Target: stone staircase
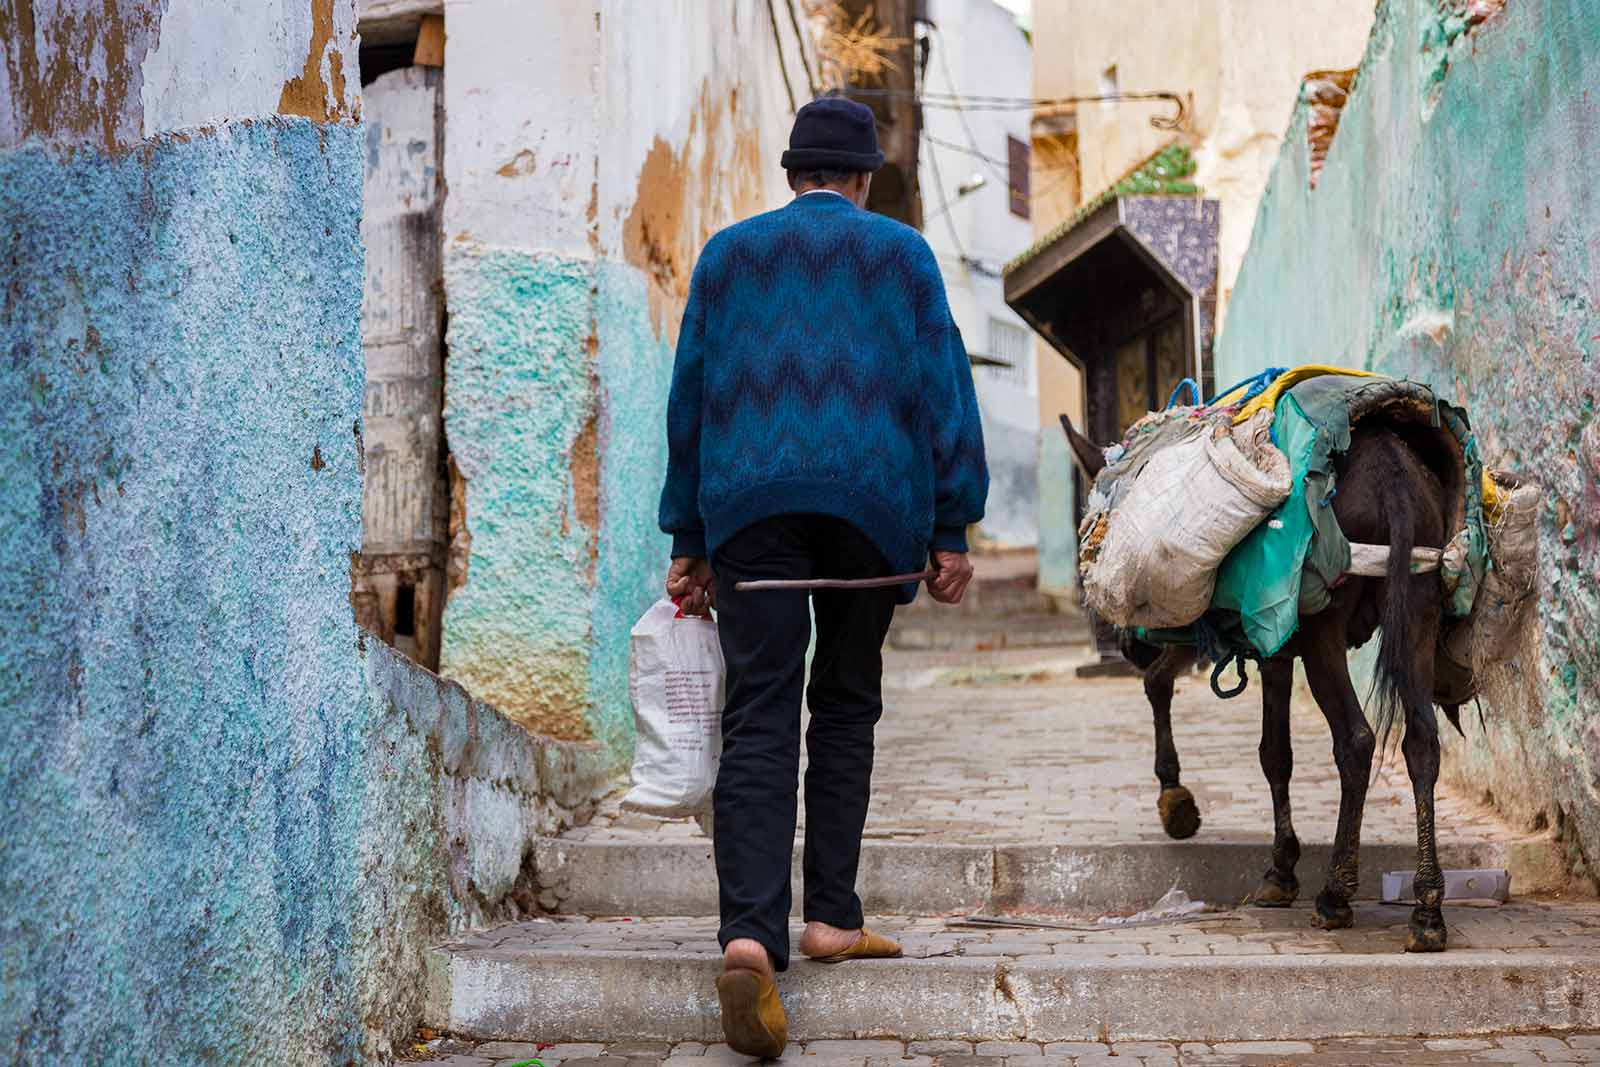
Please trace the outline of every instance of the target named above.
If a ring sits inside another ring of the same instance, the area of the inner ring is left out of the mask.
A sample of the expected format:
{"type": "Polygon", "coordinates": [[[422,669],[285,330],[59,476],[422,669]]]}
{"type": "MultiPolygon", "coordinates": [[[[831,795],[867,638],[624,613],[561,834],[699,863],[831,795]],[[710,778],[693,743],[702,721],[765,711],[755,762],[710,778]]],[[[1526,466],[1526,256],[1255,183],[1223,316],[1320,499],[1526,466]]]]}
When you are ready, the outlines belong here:
{"type": "MultiPolygon", "coordinates": [[[[1028,671],[1006,685],[945,684],[890,693],[879,739],[879,767],[858,884],[873,927],[901,938],[906,958],[826,967],[797,958],[780,983],[794,1038],[809,1054],[833,1041],[879,1038],[897,1042],[1032,1043],[1033,1053],[1076,1042],[1235,1042],[1600,1028],[1600,906],[1591,900],[1531,899],[1492,909],[1447,908],[1452,948],[1441,956],[1410,956],[1401,951],[1409,909],[1376,903],[1380,874],[1414,865],[1409,789],[1401,771],[1387,767],[1370,790],[1356,927],[1329,933],[1311,927],[1309,906],[1325,870],[1338,790],[1319,714],[1296,705],[1295,818],[1303,843],[1302,902],[1289,910],[1240,907],[1267,861],[1271,809],[1254,763],[1259,711],[1252,701],[1219,702],[1198,682],[1182,682],[1173,712],[1187,780],[1207,821],[1196,838],[1176,843],[1163,837],[1155,819],[1146,708],[1137,681],[1075,679],[1067,667],[1056,674],[1028,671]],[[1116,926],[1095,921],[1144,909],[1174,884],[1221,909],[1181,921],[1116,926]],[[1014,926],[973,925],[973,915],[1010,918],[1014,926]]],[[[648,819],[612,808],[592,825],[539,844],[532,861],[547,916],[470,933],[431,951],[426,1025],[470,1041],[719,1043],[713,980],[719,968],[711,845],[690,823],[648,819]]],[[[1438,812],[1442,862],[1449,867],[1508,867],[1519,896],[1565,887],[1530,880],[1550,867],[1548,838],[1517,835],[1463,798],[1442,795],[1438,812]]]]}

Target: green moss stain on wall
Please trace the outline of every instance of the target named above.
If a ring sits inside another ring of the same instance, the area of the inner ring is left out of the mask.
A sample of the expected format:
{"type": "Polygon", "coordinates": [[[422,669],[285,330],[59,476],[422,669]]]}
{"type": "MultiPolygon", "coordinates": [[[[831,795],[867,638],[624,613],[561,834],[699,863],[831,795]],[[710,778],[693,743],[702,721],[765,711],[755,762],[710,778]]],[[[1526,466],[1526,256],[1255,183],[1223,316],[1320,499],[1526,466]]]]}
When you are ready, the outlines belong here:
{"type": "Polygon", "coordinates": [[[447,251],[446,279],[451,307],[445,414],[448,443],[466,483],[466,522],[472,542],[466,582],[452,594],[445,613],[442,672],[528,727],[557,737],[599,739],[623,762],[631,753],[633,726],[627,691],[629,630],[660,590],[669,544],[656,528],[656,510],[666,462],[665,411],[673,348],[654,333],[644,276],[626,264],[462,243],[447,251]]]}
{"type": "Polygon", "coordinates": [[[1487,462],[1539,478],[1549,494],[1540,521],[1540,604],[1516,655],[1489,678],[1485,729],[1469,728],[1470,744],[1455,747],[1452,770],[1527,824],[1562,829],[1578,865],[1600,873],[1600,631],[1600,361],[1599,204],[1593,174],[1600,124],[1590,96],[1600,80],[1600,25],[1578,0],[1530,0],[1505,6],[1389,0],[1381,6],[1371,42],[1317,188],[1308,188],[1304,106],[1298,109],[1261,208],[1218,349],[1218,380],[1233,380],[1266,366],[1326,360],[1426,381],[1470,410],[1487,462]]]}
{"type": "Polygon", "coordinates": [[[600,495],[601,520],[590,691],[595,736],[623,756],[632,753],[633,723],[627,690],[630,629],[662,591],[671,544],[657,526],[659,496],[666,472],[666,410],[674,353],[672,345],[654,333],[644,275],[633,266],[605,260],[600,264],[597,314],[599,345],[598,369],[602,399],[600,495]]]}
{"type": "Polygon", "coordinates": [[[441,672],[528,727],[560,738],[586,738],[593,732],[588,719],[594,532],[583,523],[572,475],[573,453],[594,413],[593,357],[595,272],[589,261],[460,242],[446,249],[445,274],[450,310],[444,415],[449,449],[466,483],[466,524],[472,539],[466,582],[451,594],[444,617],[441,672]]]}

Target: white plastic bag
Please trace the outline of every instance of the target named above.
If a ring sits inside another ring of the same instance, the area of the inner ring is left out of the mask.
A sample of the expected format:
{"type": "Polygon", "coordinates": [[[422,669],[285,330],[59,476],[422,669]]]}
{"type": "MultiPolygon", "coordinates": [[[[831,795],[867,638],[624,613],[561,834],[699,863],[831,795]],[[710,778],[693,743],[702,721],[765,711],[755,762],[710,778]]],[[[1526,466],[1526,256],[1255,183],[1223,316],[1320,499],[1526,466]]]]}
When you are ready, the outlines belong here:
{"type": "Polygon", "coordinates": [[[1211,429],[1156,451],[1132,476],[1132,483],[1109,510],[1088,517],[1080,534],[1080,569],[1086,600],[1097,613],[1117,626],[1174,627],[1190,624],[1209,608],[1217,569],[1226,554],[1290,494],[1289,462],[1267,437],[1271,411],[1236,427],[1222,420],[1211,429]]]}
{"type": "Polygon", "coordinates": [[[621,803],[625,809],[669,817],[693,816],[709,810],[721,749],[721,717],[724,701],[724,664],[715,623],[707,618],[682,615],[672,600],[661,599],[650,607],[631,631],[630,696],[635,715],[637,739],[632,771],[633,785],[621,803]]]}

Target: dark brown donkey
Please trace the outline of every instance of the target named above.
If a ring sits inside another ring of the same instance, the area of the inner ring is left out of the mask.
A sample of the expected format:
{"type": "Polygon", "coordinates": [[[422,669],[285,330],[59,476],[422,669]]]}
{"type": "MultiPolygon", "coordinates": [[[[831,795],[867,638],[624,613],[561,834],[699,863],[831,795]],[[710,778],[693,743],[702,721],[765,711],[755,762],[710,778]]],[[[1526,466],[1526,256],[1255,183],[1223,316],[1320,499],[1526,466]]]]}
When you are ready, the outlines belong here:
{"type": "MultiPolygon", "coordinates": [[[[1339,814],[1330,869],[1315,903],[1315,922],[1326,930],[1352,925],[1351,900],[1357,889],[1361,820],[1377,740],[1348,673],[1347,650],[1362,645],[1381,627],[1376,691],[1379,733],[1403,716],[1402,750],[1414,790],[1418,834],[1417,903],[1410,918],[1407,951],[1440,951],[1446,947],[1446,931],[1441,905],[1445,885],[1435,846],[1434,797],[1440,750],[1434,703],[1434,656],[1443,618],[1438,573],[1410,574],[1411,548],[1444,546],[1449,504],[1462,482],[1459,463],[1408,424],[1373,415],[1353,427],[1350,448],[1336,462],[1338,492],[1332,504],[1341,529],[1352,542],[1389,545],[1388,574],[1382,578],[1347,577],[1334,591],[1327,609],[1301,618],[1296,634],[1277,655],[1262,661],[1263,731],[1258,754],[1271,791],[1275,819],[1271,864],[1252,900],[1260,906],[1289,906],[1299,894],[1295,868],[1301,850],[1292,826],[1288,788],[1293,767],[1289,720],[1294,658],[1303,659],[1312,694],[1328,722],[1341,783],[1339,814]]],[[[1161,820],[1171,837],[1192,836],[1201,818],[1189,791],[1181,787],[1169,716],[1175,677],[1195,663],[1193,647],[1133,648],[1155,716],[1161,820]]],[[[1061,418],[1078,464],[1091,479],[1106,465],[1101,449],[1061,418]]]]}

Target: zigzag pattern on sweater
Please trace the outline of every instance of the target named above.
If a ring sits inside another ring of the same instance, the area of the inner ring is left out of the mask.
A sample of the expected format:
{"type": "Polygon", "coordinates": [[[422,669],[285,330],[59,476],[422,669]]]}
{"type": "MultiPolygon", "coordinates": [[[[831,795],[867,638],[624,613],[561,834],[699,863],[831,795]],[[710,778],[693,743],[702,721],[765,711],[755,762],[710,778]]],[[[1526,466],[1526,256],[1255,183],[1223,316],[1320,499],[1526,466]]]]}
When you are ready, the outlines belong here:
{"type": "Polygon", "coordinates": [[[982,517],[988,479],[970,365],[949,311],[935,257],[918,232],[833,195],[813,195],[731,227],[708,242],[695,271],[680,336],[668,413],[669,469],[661,506],[661,526],[675,536],[675,554],[709,553],[748,523],[800,507],[838,515],[858,524],[898,570],[920,569],[929,547],[964,547],[963,530],[982,517]]]}

